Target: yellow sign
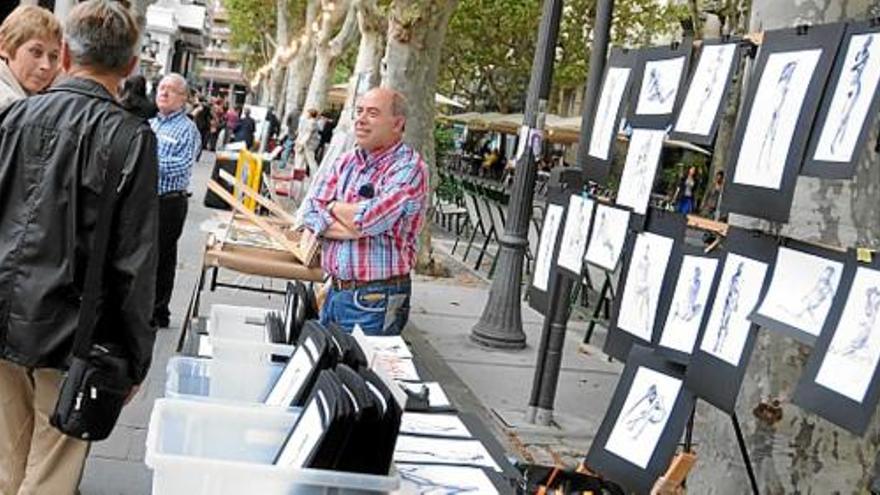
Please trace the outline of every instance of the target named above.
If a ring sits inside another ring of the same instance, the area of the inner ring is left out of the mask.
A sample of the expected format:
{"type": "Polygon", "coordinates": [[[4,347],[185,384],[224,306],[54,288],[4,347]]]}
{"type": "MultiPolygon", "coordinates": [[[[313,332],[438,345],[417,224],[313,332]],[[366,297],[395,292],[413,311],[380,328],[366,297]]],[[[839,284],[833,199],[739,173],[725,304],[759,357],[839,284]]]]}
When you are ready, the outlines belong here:
{"type": "MultiPolygon", "coordinates": [[[[262,168],[262,159],[246,150],[241,150],[237,161],[236,170],[236,178],[239,182],[248,186],[254,191],[259,192],[261,188],[262,168]]],[[[257,202],[251,197],[246,195],[237,184],[234,188],[234,194],[243,204],[246,208],[252,212],[256,210],[257,202]]]]}

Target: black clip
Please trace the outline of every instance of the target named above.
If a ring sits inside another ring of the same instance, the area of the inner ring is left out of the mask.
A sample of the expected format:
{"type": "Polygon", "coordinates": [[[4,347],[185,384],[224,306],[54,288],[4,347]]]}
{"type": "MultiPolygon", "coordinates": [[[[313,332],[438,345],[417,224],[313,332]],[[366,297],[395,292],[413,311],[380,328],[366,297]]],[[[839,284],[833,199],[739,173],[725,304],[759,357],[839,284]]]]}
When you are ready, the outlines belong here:
{"type": "Polygon", "coordinates": [[[869,20],[869,24],[871,27],[875,27],[880,26],[880,17],[874,17],[870,19],[869,20]]]}
{"type": "Polygon", "coordinates": [[[796,34],[800,36],[805,35],[806,35],[810,27],[810,26],[806,24],[795,26],[796,34]]]}

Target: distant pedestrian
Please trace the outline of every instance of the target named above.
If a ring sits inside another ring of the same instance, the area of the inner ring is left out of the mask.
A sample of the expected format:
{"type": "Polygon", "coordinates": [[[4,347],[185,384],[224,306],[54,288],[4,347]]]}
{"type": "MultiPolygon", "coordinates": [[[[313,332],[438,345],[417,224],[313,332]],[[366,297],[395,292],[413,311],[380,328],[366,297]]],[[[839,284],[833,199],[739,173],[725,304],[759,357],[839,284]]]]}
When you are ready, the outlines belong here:
{"type": "Polygon", "coordinates": [[[234,129],[234,134],[233,141],[239,142],[241,141],[245,142],[247,149],[252,149],[255,140],[256,124],[254,120],[250,115],[250,108],[245,108],[242,113],[240,118],[234,129]]]}

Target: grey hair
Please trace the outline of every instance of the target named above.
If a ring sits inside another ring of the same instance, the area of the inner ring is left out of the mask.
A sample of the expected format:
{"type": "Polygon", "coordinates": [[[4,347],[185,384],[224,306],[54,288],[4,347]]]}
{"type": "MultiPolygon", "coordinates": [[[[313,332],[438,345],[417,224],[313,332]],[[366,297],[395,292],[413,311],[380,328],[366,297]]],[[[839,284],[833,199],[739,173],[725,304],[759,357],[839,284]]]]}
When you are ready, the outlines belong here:
{"type": "Polygon", "coordinates": [[[64,38],[74,64],[111,72],[118,73],[127,69],[130,61],[135,55],[140,34],[140,30],[134,18],[125,3],[109,0],[89,0],[75,6],[69,14],[64,29],[64,38]]]}
{"type": "Polygon", "coordinates": [[[180,73],[171,72],[164,76],[163,76],[162,80],[171,80],[175,82],[182,90],[185,94],[189,95],[189,88],[188,83],[184,77],[180,73]]]}

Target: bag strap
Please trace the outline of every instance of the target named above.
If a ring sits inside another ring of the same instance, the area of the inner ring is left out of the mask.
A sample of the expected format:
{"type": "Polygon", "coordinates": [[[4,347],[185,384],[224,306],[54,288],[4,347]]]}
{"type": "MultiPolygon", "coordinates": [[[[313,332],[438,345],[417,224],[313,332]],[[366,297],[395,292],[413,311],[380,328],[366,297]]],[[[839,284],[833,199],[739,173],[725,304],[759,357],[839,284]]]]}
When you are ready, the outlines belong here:
{"type": "Polygon", "coordinates": [[[102,281],[107,249],[120,180],[129,146],[142,121],[138,120],[136,124],[124,121],[115,134],[105,172],[105,180],[100,199],[100,208],[95,227],[93,243],[86,271],[82,297],[73,349],[74,356],[88,358],[92,345],[92,339],[98,315],[98,304],[102,291],[102,281]]]}

